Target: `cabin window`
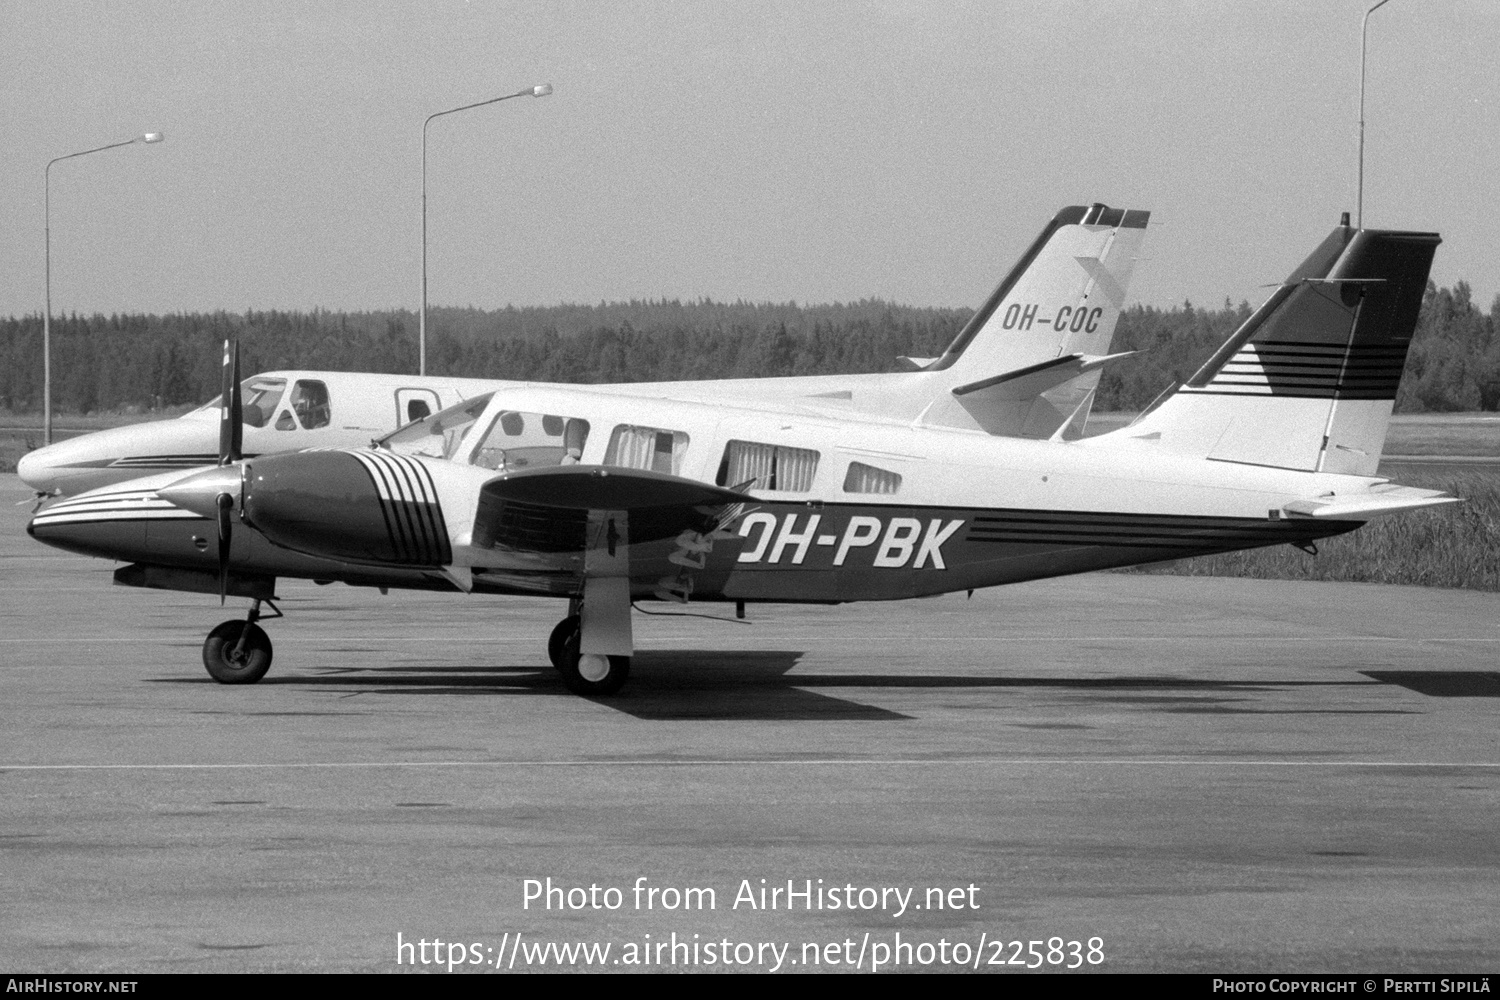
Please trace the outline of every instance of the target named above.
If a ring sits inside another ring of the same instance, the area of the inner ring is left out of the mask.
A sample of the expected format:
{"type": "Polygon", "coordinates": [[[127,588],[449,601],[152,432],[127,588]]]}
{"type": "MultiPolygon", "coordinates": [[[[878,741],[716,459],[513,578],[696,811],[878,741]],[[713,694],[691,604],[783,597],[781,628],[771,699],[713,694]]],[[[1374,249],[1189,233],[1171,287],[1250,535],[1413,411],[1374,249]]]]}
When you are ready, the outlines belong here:
{"type": "Polygon", "coordinates": [[[285,410],[280,414],[275,425],[277,430],[294,430],[298,422],[306,430],[318,429],[329,425],[331,418],[328,389],[324,382],[315,380],[297,380],[288,398],[289,411],[285,410]],[[294,424],[291,415],[293,411],[297,417],[294,424]]]}
{"type": "Polygon", "coordinates": [[[575,464],[580,459],[589,429],[588,421],[554,415],[517,411],[502,411],[473,453],[472,464],[499,471],[514,471],[527,468],[575,464]]]}
{"type": "Polygon", "coordinates": [[[405,424],[426,418],[442,406],[434,390],[406,387],[395,390],[395,397],[399,424],[405,424]]]}
{"type": "Polygon", "coordinates": [[[468,433],[490,403],[493,393],[486,393],[454,405],[397,430],[379,441],[380,446],[398,453],[440,458],[452,458],[457,454],[468,433]]]}
{"type": "Polygon", "coordinates": [[[734,487],[749,482],[752,489],[788,492],[807,492],[811,490],[818,466],[819,453],[814,450],[735,440],[730,440],[727,444],[716,480],[718,485],[734,487]]]}
{"type": "MultiPolygon", "coordinates": [[[[280,401],[286,386],[286,379],[256,376],[241,382],[242,409],[243,423],[257,428],[266,426],[280,401]]],[[[221,393],[196,409],[194,413],[221,410],[223,397],[221,393]]]]}
{"type": "Polygon", "coordinates": [[[675,475],[679,473],[690,437],[684,432],[621,424],[614,429],[603,464],[661,472],[675,475]]]}
{"type": "Polygon", "coordinates": [[[270,420],[285,390],[286,383],[284,379],[270,378],[253,378],[242,384],[242,404],[243,422],[248,426],[258,428],[264,427],[270,420]]]}
{"type": "Polygon", "coordinates": [[[843,491],[849,493],[878,494],[894,494],[898,492],[903,478],[899,474],[858,462],[850,462],[843,486],[843,491]]]}

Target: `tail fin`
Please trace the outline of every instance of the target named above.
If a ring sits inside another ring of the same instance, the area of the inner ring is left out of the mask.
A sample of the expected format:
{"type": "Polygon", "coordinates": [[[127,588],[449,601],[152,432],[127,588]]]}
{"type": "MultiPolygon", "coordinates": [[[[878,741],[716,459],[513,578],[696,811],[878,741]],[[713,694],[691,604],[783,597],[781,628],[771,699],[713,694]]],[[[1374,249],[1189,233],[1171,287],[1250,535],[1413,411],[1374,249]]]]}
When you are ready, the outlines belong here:
{"type": "Polygon", "coordinates": [[[1155,439],[1171,450],[1217,460],[1303,470],[1374,476],[1379,463],[1389,420],[1439,236],[1433,233],[1357,230],[1341,225],[1317,248],[1194,376],[1132,426],[1116,433],[1124,437],[1155,439]]]}
{"type": "Polygon", "coordinates": [[[919,390],[935,401],[922,418],[926,422],[984,429],[993,434],[1046,438],[1083,422],[1098,380],[1100,359],[1108,350],[1149,218],[1149,212],[1096,205],[1067,207],[1059,212],[940,357],[923,364],[919,390]]]}

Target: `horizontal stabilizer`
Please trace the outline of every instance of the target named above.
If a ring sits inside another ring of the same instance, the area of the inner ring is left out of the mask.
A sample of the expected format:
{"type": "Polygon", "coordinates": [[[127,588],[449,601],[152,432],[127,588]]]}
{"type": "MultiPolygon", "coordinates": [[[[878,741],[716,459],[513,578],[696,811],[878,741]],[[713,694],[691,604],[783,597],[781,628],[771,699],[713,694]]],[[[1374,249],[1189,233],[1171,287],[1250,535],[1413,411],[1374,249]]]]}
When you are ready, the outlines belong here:
{"type": "Polygon", "coordinates": [[[1287,516],[1294,517],[1345,520],[1363,520],[1398,512],[1459,502],[1460,498],[1448,496],[1439,491],[1388,484],[1384,484],[1359,493],[1342,495],[1330,494],[1321,497],[1288,503],[1282,509],[1287,516]]]}
{"type": "Polygon", "coordinates": [[[960,385],[951,390],[951,395],[974,422],[989,434],[1043,440],[1055,438],[1064,441],[1081,435],[1103,365],[1136,352],[1125,352],[1111,355],[1068,354],[978,381],[960,385]]]}
{"type": "Polygon", "coordinates": [[[958,386],[950,391],[962,401],[964,397],[980,394],[994,400],[1012,401],[1032,398],[1083,373],[1095,370],[1112,361],[1132,355],[1137,352],[1124,352],[1099,356],[1075,354],[1053,359],[986,379],[958,386]]]}
{"type": "Polygon", "coordinates": [[[900,371],[917,371],[924,370],[936,360],[936,358],[927,358],[903,356],[899,356],[896,360],[900,371]]]}

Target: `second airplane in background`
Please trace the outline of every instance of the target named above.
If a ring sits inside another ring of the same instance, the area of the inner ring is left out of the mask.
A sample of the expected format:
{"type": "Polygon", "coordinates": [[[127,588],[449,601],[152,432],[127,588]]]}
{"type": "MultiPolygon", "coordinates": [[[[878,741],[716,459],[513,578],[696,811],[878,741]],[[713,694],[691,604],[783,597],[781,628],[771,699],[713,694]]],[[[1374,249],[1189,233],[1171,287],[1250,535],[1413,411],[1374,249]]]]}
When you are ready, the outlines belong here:
{"type": "MultiPolygon", "coordinates": [[[[635,384],[632,391],[687,400],[792,406],[808,412],[878,416],[942,426],[977,428],[999,435],[1038,438],[1081,435],[1145,231],[1149,212],[1111,209],[1097,204],[1062,209],[939,358],[898,359],[905,371],[888,374],[816,376],[635,384]]],[[[402,425],[482,393],[525,385],[511,381],[314,371],[272,371],[241,382],[244,403],[243,442],[246,457],[318,447],[360,447],[402,425]]],[[[66,440],[23,456],[17,469],[22,479],[41,495],[72,495],[150,474],[213,465],[217,458],[219,398],[179,418],[125,426],[66,440]]]]}
{"type": "MultiPolygon", "coordinates": [[[[290,370],[261,373],[242,382],[244,453],[254,456],[314,447],[360,447],[402,425],[494,387],[494,381],[361,373],[290,370]]],[[[197,468],[217,462],[221,396],[180,417],[133,424],[77,436],[31,452],[21,458],[17,470],[24,483],[42,495],[71,495],[158,472],[197,468]]]]}

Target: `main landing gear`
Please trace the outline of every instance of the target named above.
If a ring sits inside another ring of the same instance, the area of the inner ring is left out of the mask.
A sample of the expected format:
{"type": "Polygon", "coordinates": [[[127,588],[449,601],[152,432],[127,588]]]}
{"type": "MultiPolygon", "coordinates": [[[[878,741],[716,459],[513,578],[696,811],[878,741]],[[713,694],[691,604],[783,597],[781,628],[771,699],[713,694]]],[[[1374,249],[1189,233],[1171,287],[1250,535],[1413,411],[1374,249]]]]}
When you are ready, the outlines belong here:
{"type": "Polygon", "coordinates": [[[570,691],[582,696],[606,696],[616,694],[629,678],[630,656],[580,653],[582,635],[580,602],[574,601],[570,606],[570,614],[553,629],[548,641],[548,656],[570,691]]]}
{"type": "MultiPolygon", "coordinates": [[[[208,672],[216,681],[226,684],[250,684],[258,681],[267,673],[272,661],[272,645],[267,633],[256,623],[262,616],[260,611],[262,600],[256,599],[245,621],[235,620],[225,621],[213,629],[206,638],[203,648],[203,661],[208,672]]],[[[266,599],[274,614],[266,617],[284,617],[274,603],[266,599]]]]}
{"type": "MultiPolygon", "coordinates": [[[[267,604],[273,612],[265,618],[285,617],[270,599],[256,599],[245,620],[226,620],[210,632],[203,645],[203,662],[210,676],[222,684],[250,684],[258,682],[268,671],[272,661],[272,645],[267,633],[256,623],[262,618],[261,605],[267,604]]],[[[581,696],[600,697],[616,694],[629,679],[631,656],[582,652],[582,602],[575,600],[570,607],[570,614],[557,624],[548,639],[548,656],[569,690],[581,696]]]]}

